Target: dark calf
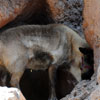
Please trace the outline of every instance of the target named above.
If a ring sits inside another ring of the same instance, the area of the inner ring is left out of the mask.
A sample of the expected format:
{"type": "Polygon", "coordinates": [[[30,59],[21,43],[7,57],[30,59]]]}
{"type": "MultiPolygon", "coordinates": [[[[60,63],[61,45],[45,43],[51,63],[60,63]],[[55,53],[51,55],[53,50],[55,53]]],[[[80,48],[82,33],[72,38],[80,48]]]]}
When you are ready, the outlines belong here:
{"type": "Polygon", "coordinates": [[[80,48],[80,50],[84,55],[82,59],[82,63],[81,67],[82,71],[82,79],[84,80],[85,79],[86,80],[91,79],[92,74],[93,76],[94,70],[94,62],[93,57],[94,59],[93,54],[93,50],[90,48],[80,48]]]}

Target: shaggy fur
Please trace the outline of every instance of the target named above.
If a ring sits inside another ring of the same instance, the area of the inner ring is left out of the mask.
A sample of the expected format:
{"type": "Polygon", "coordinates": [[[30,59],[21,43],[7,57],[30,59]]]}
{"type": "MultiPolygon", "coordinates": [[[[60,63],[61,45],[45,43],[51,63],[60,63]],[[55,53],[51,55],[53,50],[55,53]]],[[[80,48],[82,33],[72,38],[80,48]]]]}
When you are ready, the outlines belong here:
{"type": "Polygon", "coordinates": [[[6,67],[6,68],[10,73],[12,75],[11,80],[10,82],[12,86],[16,86],[19,87],[19,83],[20,79],[21,78],[26,67],[25,68],[26,64],[28,67],[26,68],[30,68],[36,70],[43,69],[41,70],[48,69],[49,73],[50,84],[51,88],[50,100],[56,100],[55,88],[55,75],[57,67],[63,63],[66,62],[70,67],[69,71],[73,73],[75,77],[79,80],[81,79],[81,74],[80,67],[82,54],[81,53],[79,50],[79,47],[88,47],[88,46],[85,40],[84,40],[76,33],[72,30],[66,26],[59,24],[53,24],[49,25],[41,25],[43,26],[37,25],[25,25],[14,28],[8,29],[8,30],[1,33],[0,36],[0,64],[6,67]]]}

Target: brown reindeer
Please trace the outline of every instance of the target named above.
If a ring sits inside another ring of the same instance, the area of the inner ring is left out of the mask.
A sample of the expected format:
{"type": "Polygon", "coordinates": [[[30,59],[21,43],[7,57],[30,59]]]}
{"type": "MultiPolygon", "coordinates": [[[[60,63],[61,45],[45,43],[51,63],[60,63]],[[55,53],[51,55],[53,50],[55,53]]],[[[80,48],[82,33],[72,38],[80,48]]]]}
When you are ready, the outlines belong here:
{"type": "Polygon", "coordinates": [[[81,73],[80,66],[81,62],[82,54],[79,50],[79,47],[88,47],[88,46],[85,40],[80,37],[79,35],[69,28],[67,26],[59,24],[53,24],[49,25],[41,25],[43,26],[37,25],[25,25],[14,28],[9,29],[5,31],[0,34],[0,64],[4,66],[10,72],[11,76],[11,80],[10,82],[12,86],[19,87],[19,82],[26,68],[30,68],[34,70],[38,70],[42,69],[43,70],[48,69],[50,82],[50,87],[51,87],[50,91],[49,100],[57,100],[55,90],[55,81],[56,71],[59,65],[60,65],[65,62],[70,66],[69,71],[75,76],[78,81],[81,79],[81,73]]]}

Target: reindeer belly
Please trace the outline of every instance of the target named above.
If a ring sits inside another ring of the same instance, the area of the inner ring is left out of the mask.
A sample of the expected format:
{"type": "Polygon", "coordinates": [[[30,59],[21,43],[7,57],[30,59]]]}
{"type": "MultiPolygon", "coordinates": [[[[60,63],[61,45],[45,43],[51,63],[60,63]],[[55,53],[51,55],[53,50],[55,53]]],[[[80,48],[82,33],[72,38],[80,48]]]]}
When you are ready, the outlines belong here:
{"type": "Polygon", "coordinates": [[[46,62],[37,61],[34,59],[33,59],[27,64],[27,68],[34,70],[44,70],[48,69],[48,65],[46,64],[44,63],[46,62]]]}

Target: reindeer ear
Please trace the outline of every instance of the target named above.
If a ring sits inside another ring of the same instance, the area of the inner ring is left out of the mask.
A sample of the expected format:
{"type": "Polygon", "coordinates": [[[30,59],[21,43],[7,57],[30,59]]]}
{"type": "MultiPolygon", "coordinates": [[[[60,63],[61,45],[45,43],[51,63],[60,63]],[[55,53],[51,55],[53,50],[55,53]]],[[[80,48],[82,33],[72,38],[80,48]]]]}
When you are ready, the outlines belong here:
{"type": "Polygon", "coordinates": [[[79,47],[80,52],[84,54],[85,55],[89,54],[93,54],[93,50],[90,48],[85,48],[79,47]]]}

